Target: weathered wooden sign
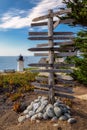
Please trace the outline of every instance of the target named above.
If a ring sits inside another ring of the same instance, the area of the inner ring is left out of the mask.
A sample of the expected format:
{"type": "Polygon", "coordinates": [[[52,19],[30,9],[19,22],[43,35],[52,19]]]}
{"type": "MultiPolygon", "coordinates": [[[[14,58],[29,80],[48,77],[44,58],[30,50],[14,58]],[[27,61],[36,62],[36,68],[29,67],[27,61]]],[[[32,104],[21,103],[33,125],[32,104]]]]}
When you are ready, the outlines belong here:
{"type": "Polygon", "coordinates": [[[73,64],[59,63],[55,63],[55,57],[62,57],[73,56],[77,54],[74,47],[73,48],[74,40],[74,33],[70,32],[56,32],[52,31],[59,25],[57,24],[63,23],[67,24],[68,23],[72,23],[74,20],[71,19],[61,20],[61,16],[59,16],[63,14],[70,13],[71,11],[71,9],[65,9],[55,12],[51,11],[53,10],[49,10],[47,15],[42,16],[35,18],[32,21],[34,22],[30,25],[33,27],[40,26],[46,26],[48,27],[48,31],[46,32],[29,32],[29,39],[32,40],[36,40],[34,41],[41,40],[48,40],[48,43],[46,43],[38,44],[36,48],[31,48],[27,50],[32,51],[39,51],[37,52],[44,51],[49,51],[46,53],[35,53],[35,56],[48,56],[49,61],[47,62],[49,63],[40,63],[34,64],[36,63],[30,64],[29,65],[29,66],[42,67],[46,67],[42,69],[32,70],[32,72],[45,72],[43,73],[47,72],[49,76],[47,77],[49,78],[43,78],[37,77],[37,81],[41,83],[43,80],[47,82],[49,84],[40,84],[36,83],[32,84],[35,86],[35,92],[41,92],[49,95],[49,101],[52,103],[54,103],[54,98],[55,94],[57,96],[70,98],[73,96],[69,95],[69,94],[73,92],[68,88],[66,86],[66,88],[59,86],[60,85],[55,86],[55,79],[58,83],[62,83],[61,82],[65,84],[71,84],[74,82],[72,81],[71,81],[59,78],[60,77],[55,77],[54,74],[61,73],[65,73],[69,74],[73,72],[71,69],[63,69],[65,68],[74,66],[73,64]],[[58,19],[57,21],[53,21],[54,16],[55,17],[58,17],[58,19]],[[37,21],[42,21],[40,20],[48,20],[45,22],[39,22],[37,21]],[[55,40],[58,40],[58,42],[56,41],[55,43],[55,40]],[[34,23],[35,22],[37,23],[34,23]],[[67,94],[68,93],[68,96],[67,94]]]}
{"type": "Polygon", "coordinates": [[[61,68],[62,67],[73,67],[74,65],[75,64],[70,64],[60,63],[52,64],[40,63],[31,63],[33,64],[29,64],[29,66],[33,66],[36,67],[34,66],[39,67],[51,67],[52,66],[61,68]]]}
{"type": "Polygon", "coordinates": [[[50,36],[48,37],[29,37],[30,40],[53,40],[51,39],[56,40],[74,40],[74,37],[72,36],[58,36],[54,37],[50,36]]]}
{"type": "MultiPolygon", "coordinates": [[[[75,34],[71,32],[53,32],[53,35],[65,35],[63,36],[68,35],[69,36],[75,34]]],[[[33,35],[37,36],[40,35],[38,36],[42,35],[46,35],[47,37],[48,33],[49,32],[29,32],[29,35],[33,35]]]]}
{"type": "MultiPolygon", "coordinates": [[[[75,52],[67,52],[55,53],[55,56],[65,57],[70,56],[76,56],[77,54],[76,50],[75,52]]],[[[49,56],[49,54],[47,53],[34,53],[34,56],[49,56]]],[[[65,50],[65,49],[64,48],[64,50],[65,50]]]]}
{"type": "MultiPolygon", "coordinates": [[[[56,26],[55,24],[57,23],[58,24],[70,24],[74,22],[74,20],[72,19],[64,19],[66,20],[54,21],[53,22],[53,28],[57,27],[56,26]]],[[[47,26],[48,24],[48,22],[39,22],[35,23],[31,23],[32,28],[33,27],[40,26],[47,26]]]]}
{"type": "MultiPolygon", "coordinates": [[[[72,41],[69,41],[65,42],[55,42],[53,43],[55,47],[56,46],[60,46],[63,45],[61,46],[66,45],[73,45],[75,43],[72,41]]],[[[43,43],[41,44],[37,44],[37,48],[42,47],[49,46],[49,44],[47,43],[43,43]]]]}
{"type": "MultiPolygon", "coordinates": [[[[73,52],[74,48],[75,47],[69,46],[71,47],[64,47],[66,48],[60,47],[61,48],[57,47],[53,48],[52,47],[48,48],[31,48],[27,50],[32,51],[67,51],[72,50],[73,52]]],[[[61,54],[60,53],[60,55],[61,55],[61,54]]]]}
{"type": "Polygon", "coordinates": [[[43,20],[54,17],[60,15],[67,13],[71,13],[71,8],[67,9],[59,11],[52,13],[54,12],[49,12],[49,14],[47,15],[41,16],[33,19],[32,21],[34,22],[43,20]]]}

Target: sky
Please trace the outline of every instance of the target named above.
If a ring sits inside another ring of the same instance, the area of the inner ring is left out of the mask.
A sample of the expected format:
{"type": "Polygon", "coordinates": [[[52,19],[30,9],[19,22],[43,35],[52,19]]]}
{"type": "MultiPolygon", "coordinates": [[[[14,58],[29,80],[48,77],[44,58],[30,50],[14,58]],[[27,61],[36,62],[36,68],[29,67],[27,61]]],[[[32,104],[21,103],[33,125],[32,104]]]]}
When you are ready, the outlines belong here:
{"type": "MultiPolygon", "coordinates": [[[[47,14],[47,12],[49,9],[53,9],[53,11],[58,11],[59,7],[65,7],[65,6],[62,2],[62,0],[0,0],[0,56],[17,56],[21,54],[26,56],[33,55],[33,53],[28,51],[29,48],[34,47],[35,47],[37,43],[42,43],[42,41],[38,42],[28,40],[29,35],[28,34],[29,31],[47,31],[47,28],[45,27],[31,28],[31,25],[30,27],[33,18],[43,15],[47,14]]],[[[56,31],[70,31],[77,32],[82,28],[78,27],[72,27],[67,25],[61,24],[56,28],[55,32],[56,31]]]]}

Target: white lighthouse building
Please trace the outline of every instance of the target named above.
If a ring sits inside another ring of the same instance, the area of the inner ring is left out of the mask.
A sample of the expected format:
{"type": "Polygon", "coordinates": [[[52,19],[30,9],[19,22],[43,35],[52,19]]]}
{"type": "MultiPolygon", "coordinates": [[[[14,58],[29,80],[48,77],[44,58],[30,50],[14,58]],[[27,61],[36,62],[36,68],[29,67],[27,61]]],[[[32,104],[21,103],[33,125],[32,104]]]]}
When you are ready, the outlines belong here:
{"type": "Polygon", "coordinates": [[[20,55],[17,61],[17,71],[22,72],[23,72],[24,66],[24,60],[22,55],[20,55]]]}

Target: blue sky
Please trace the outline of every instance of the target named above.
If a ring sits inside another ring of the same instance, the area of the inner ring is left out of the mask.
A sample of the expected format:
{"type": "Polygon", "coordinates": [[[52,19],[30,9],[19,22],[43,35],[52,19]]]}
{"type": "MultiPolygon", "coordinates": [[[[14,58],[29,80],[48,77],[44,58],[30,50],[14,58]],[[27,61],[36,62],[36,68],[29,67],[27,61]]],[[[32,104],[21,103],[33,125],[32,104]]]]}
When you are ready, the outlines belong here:
{"type": "MultiPolygon", "coordinates": [[[[53,9],[54,11],[58,10],[58,9],[61,5],[62,7],[66,5],[62,4],[62,0],[0,0],[0,56],[17,56],[21,54],[24,55],[31,55],[34,53],[29,52],[27,49],[31,47],[35,47],[36,43],[40,43],[28,40],[28,32],[31,31],[35,31],[38,29],[38,31],[41,31],[46,30],[47,32],[46,28],[39,28],[34,29],[30,27],[31,22],[33,18],[46,14],[48,9],[53,9]]],[[[80,30],[82,28],[78,27],[69,27],[68,25],[64,25],[62,24],[57,27],[56,31],[71,31],[76,32],[80,30]]],[[[40,42],[41,43],[42,43],[41,41],[40,42]]]]}

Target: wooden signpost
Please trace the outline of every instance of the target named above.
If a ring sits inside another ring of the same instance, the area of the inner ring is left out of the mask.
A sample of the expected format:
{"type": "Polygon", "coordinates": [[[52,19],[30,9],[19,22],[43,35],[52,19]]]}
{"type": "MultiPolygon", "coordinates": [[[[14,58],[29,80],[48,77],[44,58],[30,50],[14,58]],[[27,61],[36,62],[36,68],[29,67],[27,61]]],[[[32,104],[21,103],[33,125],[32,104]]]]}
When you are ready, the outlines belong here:
{"type": "MultiPolygon", "coordinates": [[[[48,32],[29,32],[30,37],[28,38],[31,40],[46,40],[49,42],[47,43],[43,44],[38,44],[36,48],[31,48],[27,50],[32,51],[48,51],[48,53],[35,53],[35,56],[48,56],[49,62],[47,63],[42,63],[34,64],[36,63],[30,64],[29,65],[29,66],[44,67],[48,67],[48,69],[44,69],[32,70],[35,72],[45,72],[49,73],[49,74],[48,78],[44,78],[43,77],[44,81],[48,81],[48,84],[44,84],[34,83],[36,93],[37,92],[41,92],[45,93],[49,95],[49,101],[52,103],[54,103],[54,99],[55,95],[57,95],[61,97],[69,97],[71,96],[64,93],[72,93],[71,89],[70,88],[66,88],[58,86],[55,86],[55,78],[54,73],[62,72],[63,73],[72,73],[72,70],[68,69],[61,69],[61,67],[70,67],[74,65],[62,63],[56,63],[55,65],[55,55],[59,57],[62,57],[73,56],[77,54],[74,50],[74,47],[72,45],[74,44],[73,39],[74,39],[73,34],[72,32],[54,32],[54,29],[59,25],[57,24],[64,23],[70,23],[74,21],[71,19],[61,20],[61,16],[59,16],[63,14],[70,13],[71,11],[71,9],[64,9],[66,10],[62,10],[55,12],[52,11],[54,10],[49,10],[47,15],[35,18],[31,21],[35,22],[31,24],[32,27],[39,26],[48,26],[48,32]],[[59,18],[58,21],[53,21],[54,16],[59,18]],[[44,19],[45,21],[46,19],[48,20],[47,22],[43,22],[44,19]],[[53,42],[56,40],[58,40],[58,42],[53,42]],[[42,22],[38,22],[38,21],[42,21],[42,22]],[[63,94],[61,93],[62,91],[63,93],[63,94]],[[59,47],[54,47],[57,46],[59,47]]],[[[57,79],[58,81],[59,82],[70,83],[70,81],[61,79],[57,79]]],[[[41,78],[39,78],[39,81],[41,81],[41,78]]],[[[37,79],[38,81],[38,78],[37,79]]]]}

